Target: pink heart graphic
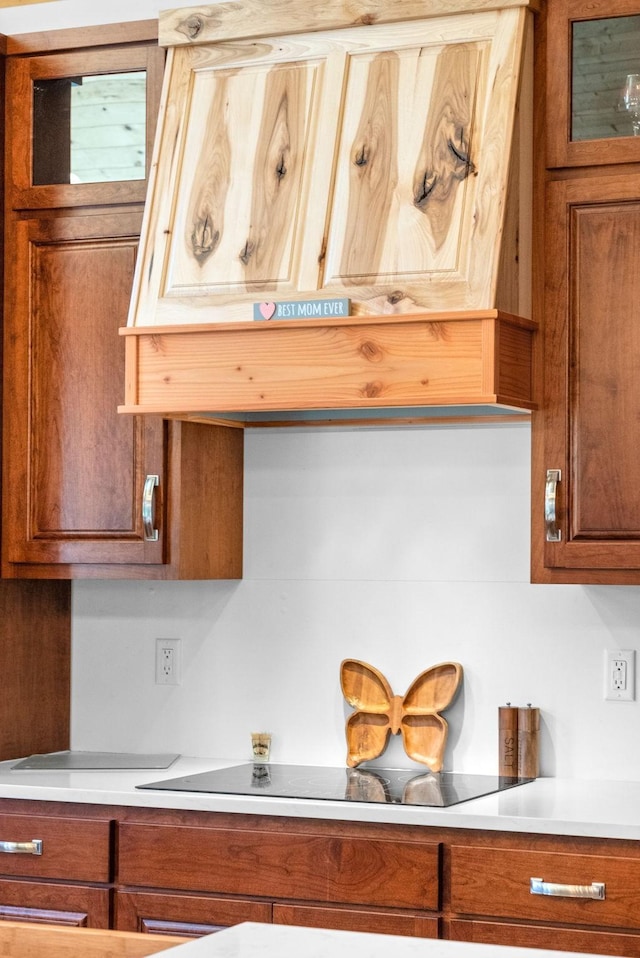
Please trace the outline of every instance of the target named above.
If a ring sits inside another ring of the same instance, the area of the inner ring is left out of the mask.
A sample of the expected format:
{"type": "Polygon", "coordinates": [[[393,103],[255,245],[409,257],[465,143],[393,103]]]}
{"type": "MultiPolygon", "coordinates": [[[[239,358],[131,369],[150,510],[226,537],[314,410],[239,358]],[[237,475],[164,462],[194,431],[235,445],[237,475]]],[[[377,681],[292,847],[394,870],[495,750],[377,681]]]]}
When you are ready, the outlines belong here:
{"type": "Polygon", "coordinates": [[[271,319],[274,314],[276,310],[276,304],[273,302],[264,302],[259,304],[259,309],[260,313],[263,319],[267,320],[271,319]]]}

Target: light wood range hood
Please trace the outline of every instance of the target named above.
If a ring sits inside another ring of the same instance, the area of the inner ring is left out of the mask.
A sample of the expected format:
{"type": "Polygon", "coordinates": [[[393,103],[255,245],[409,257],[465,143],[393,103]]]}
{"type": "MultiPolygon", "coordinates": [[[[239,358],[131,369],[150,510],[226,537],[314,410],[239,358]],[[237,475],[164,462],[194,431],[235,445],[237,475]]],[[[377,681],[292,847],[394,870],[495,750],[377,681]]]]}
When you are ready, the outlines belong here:
{"type": "Polygon", "coordinates": [[[125,335],[127,379],[124,413],[146,412],[243,424],[306,421],[411,421],[429,416],[512,415],[533,409],[531,358],[533,335],[530,288],[531,130],[531,3],[499,0],[232,0],[160,14],[160,43],[168,47],[166,75],[130,315],[125,335]]]}

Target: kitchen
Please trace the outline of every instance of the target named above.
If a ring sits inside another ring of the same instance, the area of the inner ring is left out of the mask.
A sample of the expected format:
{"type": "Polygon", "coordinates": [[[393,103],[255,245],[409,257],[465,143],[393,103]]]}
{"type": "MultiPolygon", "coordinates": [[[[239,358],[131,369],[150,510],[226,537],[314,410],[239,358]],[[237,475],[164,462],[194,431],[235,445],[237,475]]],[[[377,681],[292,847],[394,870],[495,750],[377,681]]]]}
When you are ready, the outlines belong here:
{"type": "MultiPolygon", "coordinates": [[[[452,659],[464,666],[463,689],[447,715],[450,727],[446,767],[473,774],[497,771],[497,708],[508,701],[541,708],[540,774],[590,781],[640,781],[640,761],[633,748],[638,703],[604,701],[604,650],[635,649],[640,593],[636,586],[530,585],[531,433],[527,422],[424,426],[252,429],[245,436],[244,571],[242,580],[187,582],[75,581],[72,590],[71,744],[75,750],[175,751],[195,757],[249,758],[251,730],[264,729],[272,733],[272,759],[279,762],[343,765],[345,753],[344,724],[347,712],[339,685],[339,665],[345,657],[361,658],[383,671],[396,693],[403,693],[422,669],[452,659]],[[181,685],[160,687],[155,681],[156,638],[181,638],[181,685]]],[[[102,15],[70,0],[0,10],[0,33],[29,33],[36,8],[38,31],[99,23],[102,15]]],[[[111,3],[107,17],[113,22],[156,17],[160,5],[111,3]]],[[[407,764],[398,737],[385,752],[386,764],[407,764]]]]}

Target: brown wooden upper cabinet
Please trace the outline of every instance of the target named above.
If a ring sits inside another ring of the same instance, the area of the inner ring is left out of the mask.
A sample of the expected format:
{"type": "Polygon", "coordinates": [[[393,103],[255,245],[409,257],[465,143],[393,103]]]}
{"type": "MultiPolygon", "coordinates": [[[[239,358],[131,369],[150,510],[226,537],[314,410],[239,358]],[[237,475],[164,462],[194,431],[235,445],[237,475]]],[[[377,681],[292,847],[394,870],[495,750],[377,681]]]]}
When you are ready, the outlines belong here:
{"type": "Polygon", "coordinates": [[[2,572],[6,577],[238,578],[242,570],[242,432],[208,424],[169,422],[158,417],[121,417],[117,412],[126,379],[124,348],[117,331],[127,318],[159,97],[164,55],[152,41],[7,58],[7,225],[5,279],[2,572]]]}
{"type": "Polygon", "coordinates": [[[540,257],[542,337],[540,370],[542,407],[533,420],[533,580],[541,582],[640,583],[640,450],[635,433],[640,416],[638,361],[640,354],[640,285],[638,265],[640,242],[640,99],[631,95],[640,70],[640,3],[617,0],[590,4],[588,10],[573,0],[554,0],[548,11],[546,58],[540,58],[540,77],[546,71],[547,170],[542,172],[545,201],[542,222],[544,250],[540,257]]]}
{"type": "Polygon", "coordinates": [[[580,0],[554,0],[548,7],[546,78],[548,110],[546,116],[547,156],[549,168],[597,166],[640,161],[640,136],[634,134],[634,118],[640,124],[640,6],[636,0],[597,0],[587,6],[580,0]]]}

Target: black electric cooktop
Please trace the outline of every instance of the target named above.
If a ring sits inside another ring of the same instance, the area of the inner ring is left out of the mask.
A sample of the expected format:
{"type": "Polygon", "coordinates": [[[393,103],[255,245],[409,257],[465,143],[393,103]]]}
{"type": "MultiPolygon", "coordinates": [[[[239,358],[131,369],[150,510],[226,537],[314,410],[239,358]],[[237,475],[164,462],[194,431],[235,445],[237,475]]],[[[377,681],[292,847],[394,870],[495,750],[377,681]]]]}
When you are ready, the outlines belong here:
{"type": "Polygon", "coordinates": [[[135,786],[141,789],[147,789],[241,795],[259,795],[272,797],[355,802],[390,803],[419,806],[446,807],[517,786],[533,780],[511,777],[459,773],[377,768],[349,768],[247,763],[226,768],[135,786]]]}

